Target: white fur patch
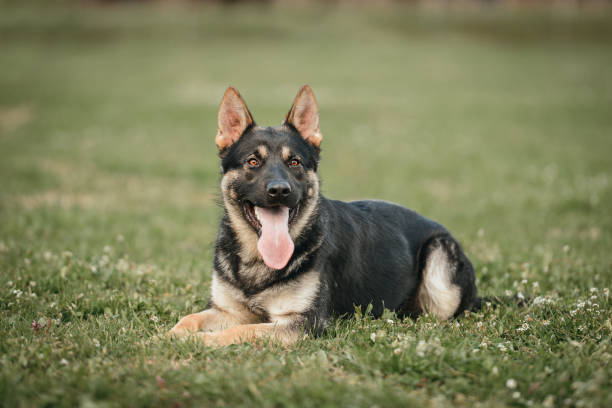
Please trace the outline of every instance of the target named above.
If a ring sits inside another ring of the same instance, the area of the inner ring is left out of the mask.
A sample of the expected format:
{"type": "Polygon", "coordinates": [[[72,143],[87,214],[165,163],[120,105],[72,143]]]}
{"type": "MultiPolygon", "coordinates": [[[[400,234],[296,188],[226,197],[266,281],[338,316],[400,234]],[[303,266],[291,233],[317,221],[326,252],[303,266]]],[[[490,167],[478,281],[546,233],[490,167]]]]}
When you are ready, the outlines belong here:
{"type": "Polygon", "coordinates": [[[451,282],[453,269],[448,260],[447,255],[443,248],[437,248],[428,256],[423,273],[423,277],[418,294],[418,301],[422,309],[427,312],[435,315],[442,320],[452,317],[456,311],[460,303],[461,293],[460,288],[451,282]]]}
{"type": "Polygon", "coordinates": [[[320,284],[320,276],[318,271],[310,271],[287,283],[274,286],[267,289],[255,296],[252,300],[257,306],[263,308],[269,314],[271,322],[282,323],[295,319],[293,315],[305,312],[310,308],[318,292],[320,284]]]}

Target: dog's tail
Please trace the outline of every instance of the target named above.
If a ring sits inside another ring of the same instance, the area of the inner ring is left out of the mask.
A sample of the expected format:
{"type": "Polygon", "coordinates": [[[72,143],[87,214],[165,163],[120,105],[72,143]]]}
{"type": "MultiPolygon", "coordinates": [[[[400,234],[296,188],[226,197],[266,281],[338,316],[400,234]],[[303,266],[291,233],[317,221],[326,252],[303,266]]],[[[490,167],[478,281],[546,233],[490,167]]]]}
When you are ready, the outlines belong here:
{"type": "Polygon", "coordinates": [[[512,296],[496,296],[478,297],[475,301],[471,309],[473,311],[478,311],[482,309],[485,305],[489,304],[494,307],[505,306],[503,305],[512,306],[525,307],[529,305],[531,298],[520,294],[512,296]]]}

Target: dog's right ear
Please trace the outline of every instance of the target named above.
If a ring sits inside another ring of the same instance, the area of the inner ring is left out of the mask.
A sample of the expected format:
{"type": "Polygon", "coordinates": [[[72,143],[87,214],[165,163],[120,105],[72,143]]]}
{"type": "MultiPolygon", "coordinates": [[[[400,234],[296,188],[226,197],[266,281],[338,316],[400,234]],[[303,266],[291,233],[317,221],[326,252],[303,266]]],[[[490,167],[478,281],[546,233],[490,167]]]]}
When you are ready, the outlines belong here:
{"type": "Polygon", "coordinates": [[[217,133],[215,141],[220,153],[237,141],[247,129],[255,123],[245,103],[237,90],[233,87],[229,87],[226,91],[223,97],[218,114],[218,128],[217,133]]]}

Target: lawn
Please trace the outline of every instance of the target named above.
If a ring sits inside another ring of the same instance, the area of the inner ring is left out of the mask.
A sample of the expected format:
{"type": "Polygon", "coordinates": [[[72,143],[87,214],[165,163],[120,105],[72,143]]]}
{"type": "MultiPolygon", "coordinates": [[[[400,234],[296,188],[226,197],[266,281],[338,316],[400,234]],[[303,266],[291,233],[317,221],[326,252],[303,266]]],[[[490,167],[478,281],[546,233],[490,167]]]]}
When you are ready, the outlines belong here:
{"type": "Polygon", "coordinates": [[[612,274],[612,12],[471,10],[451,13],[384,7],[374,9],[337,7],[153,7],[137,5],[104,7],[32,6],[4,2],[0,20],[0,406],[112,407],[117,406],[313,406],[539,406],[612,407],[612,302],[609,296],[612,274]],[[321,174],[324,195],[335,199],[379,198],[400,203],[446,225],[461,242],[475,266],[481,295],[530,295],[529,306],[503,305],[442,323],[429,316],[402,320],[389,313],[379,320],[366,315],[338,321],[320,338],[307,337],[291,348],[263,342],[216,349],[154,337],[172,327],[181,316],[203,309],[208,301],[214,239],[221,212],[218,189],[220,175],[214,140],[218,102],[229,83],[239,88],[259,124],[279,124],[302,83],[310,83],[318,97],[324,141],[321,174]]]}

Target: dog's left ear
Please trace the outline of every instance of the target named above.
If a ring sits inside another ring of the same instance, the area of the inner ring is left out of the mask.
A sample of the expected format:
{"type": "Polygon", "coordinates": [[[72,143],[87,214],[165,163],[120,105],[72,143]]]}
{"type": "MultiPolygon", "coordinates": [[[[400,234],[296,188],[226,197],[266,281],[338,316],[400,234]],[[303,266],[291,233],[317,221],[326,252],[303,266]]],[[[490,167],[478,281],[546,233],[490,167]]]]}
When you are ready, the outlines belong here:
{"type": "Polygon", "coordinates": [[[309,85],[303,85],[300,89],[286,118],[285,123],[292,125],[300,134],[304,139],[318,149],[322,140],[322,136],[319,127],[319,119],[318,106],[313,92],[309,85]]]}

